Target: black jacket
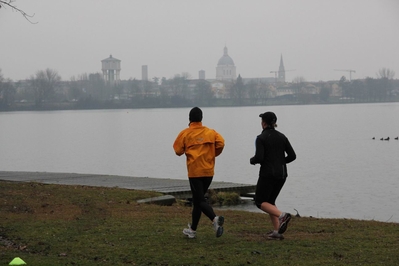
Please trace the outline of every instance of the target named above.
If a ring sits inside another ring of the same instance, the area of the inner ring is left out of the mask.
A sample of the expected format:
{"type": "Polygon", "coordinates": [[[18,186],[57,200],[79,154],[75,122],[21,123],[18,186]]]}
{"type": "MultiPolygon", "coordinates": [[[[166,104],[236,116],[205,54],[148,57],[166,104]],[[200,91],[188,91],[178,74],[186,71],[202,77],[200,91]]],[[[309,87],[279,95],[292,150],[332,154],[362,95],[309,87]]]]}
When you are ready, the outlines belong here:
{"type": "Polygon", "coordinates": [[[286,164],[290,163],[296,159],[296,155],[288,139],[285,135],[271,127],[268,127],[263,130],[261,134],[257,136],[256,141],[256,149],[255,156],[250,159],[250,163],[254,165],[258,163],[261,165],[259,173],[259,177],[276,178],[284,178],[288,177],[286,164]]]}

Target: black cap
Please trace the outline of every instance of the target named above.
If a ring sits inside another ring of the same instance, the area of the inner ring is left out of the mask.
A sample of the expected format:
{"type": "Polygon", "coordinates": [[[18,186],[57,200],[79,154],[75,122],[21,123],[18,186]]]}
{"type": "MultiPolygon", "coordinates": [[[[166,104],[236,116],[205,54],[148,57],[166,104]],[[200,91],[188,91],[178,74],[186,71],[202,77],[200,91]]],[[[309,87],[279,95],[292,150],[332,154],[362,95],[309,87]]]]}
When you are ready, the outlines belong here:
{"type": "Polygon", "coordinates": [[[189,121],[192,122],[201,122],[202,120],[203,114],[202,116],[202,111],[199,107],[195,107],[191,109],[189,113],[189,121]]]}
{"type": "Polygon", "coordinates": [[[271,112],[266,112],[259,115],[259,117],[261,117],[264,122],[269,125],[271,125],[275,124],[277,120],[277,115],[276,117],[275,113],[271,112]]]}

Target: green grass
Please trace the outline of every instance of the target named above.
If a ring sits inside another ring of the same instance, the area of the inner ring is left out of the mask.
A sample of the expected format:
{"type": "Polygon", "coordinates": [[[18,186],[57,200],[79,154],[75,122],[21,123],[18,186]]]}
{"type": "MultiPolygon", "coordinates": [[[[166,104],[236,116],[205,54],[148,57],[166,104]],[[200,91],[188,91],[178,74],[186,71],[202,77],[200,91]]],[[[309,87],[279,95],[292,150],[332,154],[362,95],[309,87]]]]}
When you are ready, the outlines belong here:
{"type": "Polygon", "coordinates": [[[220,265],[392,265],[399,265],[399,224],[370,221],[339,219],[319,219],[307,217],[298,218],[294,217],[286,233],[284,241],[269,241],[265,236],[271,226],[266,214],[239,211],[217,210],[218,214],[225,216],[225,234],[217,239],[209,221],[203,214],[198,230],[196,239],[187,239],[181,231],[191,219],[191,208],[176,204],[172,206],[161,206],[135,203],[139,199],[153,197],[158,193],[114,188],[105,188],[80,186],[47,185],[35,183],[0,182],[0,265],[7,265],[14,257],[20,257],[29,265],[220,265]]]}

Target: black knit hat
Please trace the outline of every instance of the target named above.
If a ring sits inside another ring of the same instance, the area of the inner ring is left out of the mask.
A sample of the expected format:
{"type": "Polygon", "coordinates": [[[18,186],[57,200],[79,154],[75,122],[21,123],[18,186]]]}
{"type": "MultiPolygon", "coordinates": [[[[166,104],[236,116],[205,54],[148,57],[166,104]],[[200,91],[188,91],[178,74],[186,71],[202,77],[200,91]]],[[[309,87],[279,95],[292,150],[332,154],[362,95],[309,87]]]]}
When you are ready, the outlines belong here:
{"type": "Polygon", "coordinates": [[[202,111],[199,107],[195,107],[191,109],[189,113],[189,121],[192,122],[201,122],[202,120],[203,114],[202,116],[202,111]]]}
{"type": "Polygon", "coordinates": [[[275,113],[271,112],[266,112],[259,115],[259,117],[261,117],[263,122],[267,123],[265,124],[271,125],[275,124],[277,120],[277,115],[276,117],[275,113]]]}

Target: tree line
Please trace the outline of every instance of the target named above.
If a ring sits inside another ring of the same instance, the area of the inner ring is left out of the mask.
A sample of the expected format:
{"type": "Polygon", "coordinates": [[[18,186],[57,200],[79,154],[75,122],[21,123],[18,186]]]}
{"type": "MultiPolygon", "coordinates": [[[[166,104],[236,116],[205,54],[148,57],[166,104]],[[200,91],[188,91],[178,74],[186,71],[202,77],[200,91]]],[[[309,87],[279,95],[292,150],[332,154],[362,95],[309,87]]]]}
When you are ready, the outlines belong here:
{"type": "Polygon", "coordinates": [[[308,82],[302,77],[295,78],[292,83],[277,83],[261,82],[243,78],[239,75],[235,81],[211,81],[198,79],[193,81],[187,73],[178,74],[169,79],[154,77],[151,81],[131,79],[111,83],[104,80],[101,73],[82,74],[67,81],[62,81],[61,77],[56,70],[48,69],[38,71],[28,79],[15,82],[9,79],[4,78],[0,68],[0,110],[13,110],[30,109],[34,110],[51,109],[121,108],[176,107],[197,105],[204,106],[233,106],[279,104],[302,104],[348,102],[362,102],[399,101],[399,80],[393,79],[395,73],[391,70],[383,68],[379,70],[377,78],[369,78],[349,81],[343,76],[339,81],[319,82],[308,82]]]}

